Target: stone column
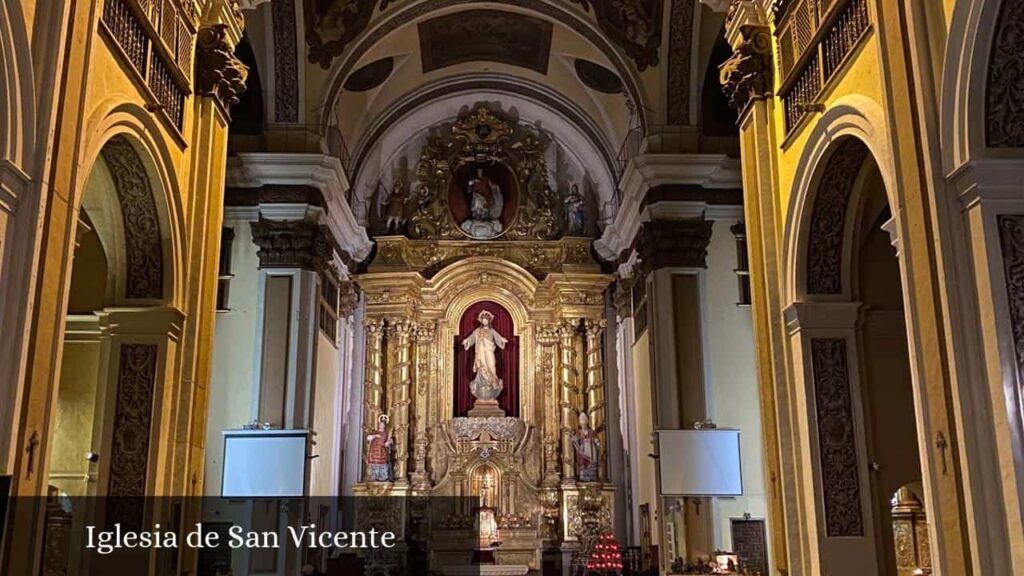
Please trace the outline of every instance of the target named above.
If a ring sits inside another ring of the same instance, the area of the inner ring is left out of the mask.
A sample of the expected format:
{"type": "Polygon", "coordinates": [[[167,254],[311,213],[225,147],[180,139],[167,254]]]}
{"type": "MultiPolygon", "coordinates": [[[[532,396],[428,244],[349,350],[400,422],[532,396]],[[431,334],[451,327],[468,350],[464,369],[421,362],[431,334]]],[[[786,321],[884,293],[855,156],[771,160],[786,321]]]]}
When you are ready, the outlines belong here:
{"type": "Polygon", "coordinates": [[[573,461],[574,451],[572,445],[572,436],[578,427],[579,393],[579,376],[577,368],[577,346],[578,334],[577,325],[570,320],[564,320],[558,329],[560,358],[559,369],[562,458],[562,477],[567,480],[575,477],[573,461]]]}
{"type": "Polygon", "coordinates": [[[817,573],[844,574],[846,559],[857,558],[859,566],[868,573],[875,573],[879,567],[873,523],[876,509],[871,500],[871,486],[861,397],[857,325],[861,304],[857,302],[798,302],[783,310],[789,330],[794,372],[794,394],[800,435],[797,439],[801,446],[810,447],[802,452],[798,465],[803,471],[799,480],[810,501],[805,519],[808,525],[808,545],[813,552],[817,573]]]}
{"type": "Polygon", "coordinates": [[[594,320],[587,319],[585,326],[586,344],[585,387],[584,392],[586,403],[586,410],[591,428],[597,432],[603,454],[600,468],[601,478],[606,477],[608,443],[605,423],[606,419],[606,405],[605,394],[602,336],[607,323],[604,319],[594,320]]]}
{"type": "Polygon", "coordinates": [[[413,399],[414,419],[414,433],[413,452],[414,468],[412,474],[413,488],[418,491],[430,490],[430,481],[426,469],[426,463],[429,445],[427,429],[428,405],[436,360],[433,354],[435,327],[433,321],[425,321],[417,324],[412,332],[415,360],[413,380],[416,394],[413,399]]]}
{"type": "Polygon", "coordinates": [[[561,382],[556,373],[556,366],[558,361],[556,347],[559,341],[559,334],[557,325],[539,325],[536,334],[538,367],[536,385],[543,389],[542,429],[543,433],[543,476],[542,485],[549,487],[557,486],[561,476],[559,460],[559,435],[561,416],[558,400],[560,396],[561,382]]]}
{"type": "Polygon", "coordinates": [[[726,37],[735,53],[721,69],[720,78],[726,95],[738,112],[743,169],[744,209],[750,265],[753,325],[757,351],[758,376],[760,384],[764,463],[768,495],[769,546],[773,569],[780,573],[805,564],[806,551],[800,544],[799,527],[786,522],[787,517],[797,519],[806,517],[793,480],[797,475],[793,462],[779,459],[781,435],[791,435],[794,425],[788,412],[776,407],[784,397],[786,385],[785,330],[778,312],[783,306],[780,288],[781,231],[774,194],[777,170],[774,158],[777,148],[772,95],[775,65],[772,61],[772,38],[762,6],[751,0],[733,2],[726,25],[726,37]]]}
{"type": "Polygon", "coordinates": [[[409,450],[410,399],[411,378],[410,339],[412,324],[404,318],[388,318],[387,356],[388,360],[387,389],[387,402],[391,420],[391,430],[394,441],[395,462],[394,467],[394,479],[400,483],[407,482],[409,450]]]}
{"type": "MultiPolygon", "coordinates": [[[[383,323],[381,319],[368,317],[364,320],[365,340],[365,371],[363,417],[363,437],[373,432],[384,407],[383,366],[382,347],[383,323]]],[[[368,481],[370,471],[364,466],[363,481],[368,481]]],[[[360,439],[364,452],[367,444],[360,439]]]]}

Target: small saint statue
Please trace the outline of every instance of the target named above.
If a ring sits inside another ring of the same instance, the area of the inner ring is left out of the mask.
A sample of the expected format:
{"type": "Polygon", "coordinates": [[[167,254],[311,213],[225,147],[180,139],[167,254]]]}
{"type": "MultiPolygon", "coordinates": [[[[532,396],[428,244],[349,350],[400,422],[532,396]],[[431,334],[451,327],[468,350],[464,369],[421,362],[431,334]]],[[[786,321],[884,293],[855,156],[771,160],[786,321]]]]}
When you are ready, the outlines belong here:
{"type": "Polygon", "coordinates": [[[369,469],[369,480],[373,482],[388,482],[392,480],[391,458],[391,450],[394,443],[390,433],[387,429],[389,419],[388,415],[382,415],[378,418],[376,430],[367,436],[368,447],[366,459],[369,469]]]}
{"type": "Polygon", "coordinates": [[[577,479],[582,482],[598,482],[600,456],[600,444],[597,433],[590,427],[588,416],[582,411],[579,415],[579,430],[572,440],[575,456],[577,479]]]}
{"type": "Polygon", "coordinates": [[[580,235],[584,233],[585,217],[585,212],[584,199],[579,190],[578,184],[572,183],[568,194],[565,199],[565,206],[567,223],[566,232],[569,235],[580,235]]]}
{"type": "Polygon", "coordinates": [[[385,201],[386,233],[398,233],[405,224],[406,220],[405,210],[408,197],[408,192],[403,178],[399,177],[395,182],[385,201]]]}
{"type": "Polygon", "coordinates": [[[462,343],[465,350],[475,346],[475,353],[473,366],[474,378],[470,383],[470,388],[473,396],[479,400],[495,400],[503,389],[503,381],[497,376],[496,359],[496,349],[504,350],[507,340],[493,328],[492,323],[494,316],[491,312],[484,310],[477,317],[478,327],[462,343]]]}

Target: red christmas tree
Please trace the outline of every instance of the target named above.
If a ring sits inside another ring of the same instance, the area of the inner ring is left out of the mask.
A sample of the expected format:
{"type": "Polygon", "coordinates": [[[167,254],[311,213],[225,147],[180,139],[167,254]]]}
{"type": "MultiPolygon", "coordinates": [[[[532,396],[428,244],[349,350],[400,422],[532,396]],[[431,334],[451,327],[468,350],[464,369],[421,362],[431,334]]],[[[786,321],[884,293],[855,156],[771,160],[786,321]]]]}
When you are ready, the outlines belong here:
{"type": "Polygon", "coordinates": [[[591,548],[590,554],[586,565],[588,574],[597,573],[603,576],[611,574],[621,574],[623,566],[622,561],[622,557],[618,543],[612,533],[606,533],[598,537],[591,548]]]}

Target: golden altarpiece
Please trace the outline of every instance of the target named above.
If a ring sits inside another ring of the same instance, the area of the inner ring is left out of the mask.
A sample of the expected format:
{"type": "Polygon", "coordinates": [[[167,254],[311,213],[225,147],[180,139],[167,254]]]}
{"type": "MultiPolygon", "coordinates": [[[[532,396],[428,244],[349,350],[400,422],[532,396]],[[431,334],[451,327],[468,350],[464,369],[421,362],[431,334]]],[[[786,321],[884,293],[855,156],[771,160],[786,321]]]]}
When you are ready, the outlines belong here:
{"type": "MultiPolygon", "coordinates": [[[[415,171],[418,183],[412,192],[398,196],[405,205],[388,213],[406,222],[404,234],[377,236],[377,254],[357,281],[366,297],[365,333],[366,339],[363,427],[367,440],[384,430],[391,459],[386,477],[367,466],[355,493],[366,495],[465,496],[492,514],[500,546],[494,553],[496,563],[540,567],[544,550],[573,550],[586,525],[611,530],[614,488],[606,481],[604,347],[605,292],[611,280],[591,254],[591,238],[564,234],[565,199],[548,185],[544,134],[480,107],[435,131],[423,149],[415,171]],[[504,405],[475,398],[474,408],[464,413],[466,369],[462,354],[473,354],[461,326],[480,327],[475,310],[483,306],[505,316],[504,325],[494,324],[500,340],[516,343],[494,349],[501,365],[504,405]],[[597,467],[590,475],[580,469],[580,439],[597,439],[597,467]]],[[[432,564],[460,563],[470,551],[455,543],[450,550],[434,549],[432,564]]],[[[477,510],[462,510],[450,523],[471,520],[477,510]]],[[[481,548],[487,547],[491,532],[481,524],[481,548]]],[[[374,443],[365,442],[364,459],[374,443]]]]}

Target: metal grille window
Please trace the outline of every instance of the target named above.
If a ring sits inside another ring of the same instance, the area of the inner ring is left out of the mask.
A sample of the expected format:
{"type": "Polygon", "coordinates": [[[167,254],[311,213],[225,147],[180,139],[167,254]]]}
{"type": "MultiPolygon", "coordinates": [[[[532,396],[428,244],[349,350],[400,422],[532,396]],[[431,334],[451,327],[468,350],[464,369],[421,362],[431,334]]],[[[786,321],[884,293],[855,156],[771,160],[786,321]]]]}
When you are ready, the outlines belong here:
{"type": "Polygon", "coordinates": [[[336,342],[337,334],[340,297],[339,288],[337,280],[328,274],[321,275],[319,306],[319,328],[332,342],[336,342]]]}
{"type": "Polygon", "coordinates": [[[217,292],[216,305],[218,311],[229,311],[228,304],[230,281],[233,277],[231,270],[231,260],[234,236],[234,230],[229,227],[223,227],[222,232],[219,261],[218,287],[217,292]]]}
{"type": "Polygon", "coordinates": [[[737,276],[738,286],[738,306],[751,306],[751,292],[748,248],[746,240],[745,226],[744,222],[740,221],[730,228],[736,240],[737,260],[737,265],[735,272],[737,276]]]}

